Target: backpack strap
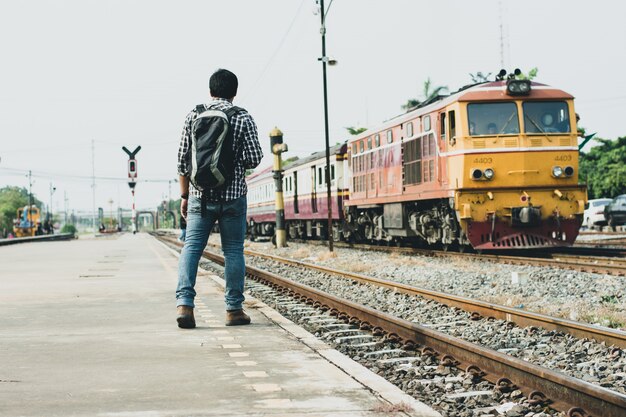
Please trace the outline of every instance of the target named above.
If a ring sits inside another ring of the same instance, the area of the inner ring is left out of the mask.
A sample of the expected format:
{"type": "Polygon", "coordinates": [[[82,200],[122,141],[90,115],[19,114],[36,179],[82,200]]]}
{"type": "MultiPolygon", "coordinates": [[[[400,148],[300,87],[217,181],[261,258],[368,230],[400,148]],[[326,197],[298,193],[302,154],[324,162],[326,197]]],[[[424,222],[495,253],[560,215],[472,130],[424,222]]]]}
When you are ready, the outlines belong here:
{"type": "Polygon", "coordinates": [[[198,115],[207,110],[207,106],[203,104],[198,104],[195,109],[198,114],[198,115]]]}
{"type": "Polygon", "coordinates": [[[229,122],[231,118],[238,113],[244,110],[245,109],[235,106],[233,106],[225,110],[224,111],[224,112],[227,116],[229,120],[229,122]]]}

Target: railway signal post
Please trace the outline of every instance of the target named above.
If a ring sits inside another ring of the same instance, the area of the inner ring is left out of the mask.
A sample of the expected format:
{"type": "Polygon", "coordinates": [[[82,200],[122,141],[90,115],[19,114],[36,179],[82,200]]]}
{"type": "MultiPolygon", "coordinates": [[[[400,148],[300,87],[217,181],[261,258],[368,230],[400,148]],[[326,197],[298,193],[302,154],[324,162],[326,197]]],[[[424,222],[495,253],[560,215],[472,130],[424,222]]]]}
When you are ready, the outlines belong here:
{"type": "Polygon", "coordinates": [[[284,206],[283,189],[282,185],[283,181],[283,175],[281,154],[288,151],[288,147],[283,141],[283,134],[276,126],[270,133],[270,141],[271,151],[274,156],[273,175],[276,190],[275,197],[276,220],[275,245],[279,248],[286,247],[286,236],[285,223],[284,206]]]}
{"type": "Polygon", "coordinates": [[[137,146],[134,151],[131,152],[129,149],[124,146],[121,148],[127,153],[129,157],[128,164],[128,174],[129,180],[128,184],[131,190],[132,196],[132,207],[131,224],[133,233],[136,233],[137,229],[136,220],[135,195],[135,190],[137,174],[137,162],[135,156],[140,150],[142,146],[137,146]]]}

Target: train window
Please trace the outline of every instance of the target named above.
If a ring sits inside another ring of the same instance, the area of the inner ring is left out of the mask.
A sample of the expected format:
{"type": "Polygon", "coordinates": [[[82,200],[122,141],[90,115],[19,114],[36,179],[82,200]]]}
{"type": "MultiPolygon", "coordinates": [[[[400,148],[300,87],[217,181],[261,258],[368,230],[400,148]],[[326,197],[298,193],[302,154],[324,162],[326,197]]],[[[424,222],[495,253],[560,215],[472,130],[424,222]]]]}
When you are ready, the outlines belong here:
{"type": "Polygon", "coordinates": [[[322,185],[323,183],[322,167],[318,167],[318,185],[322,185]]]}
{"type": "Polygon", "coordinates": [[[409,138],[413,136],[413,124],[412,122],[408,122],[406,125],[407,138],[408,136],[409,138]]]}
{"type": "Polygon", "coordinates": [[[456,125],[455,116],[455,111],[450,111],[449,110],[448,115],[449,133],[450,139],[453,139],[456,135],[456,128],[455,123],[456,125]]]}
{"type": "Polygon", "coordinates": [[[566,133],[570,132],[570,123],[568,107],[567,103],[563,101],[551,101],[547,102],[523,102],[524,122],[524,128],[526,133],[566,133]]]}
{"type": "Polygon", "coordinates": [[[381,135],[377,134],[375,136],[375,145],[376,147],[380,146],[380,136],[381,135]]]}
{"type": "Polygon", "coordinates": [[[445,112],[441,113],[440,114],[440,138],[441,140],[445,140],[446,136],[446,116],[445,112]]]}
{"type": "Polygon", "coordinates": [[[427,116],[423,116],[422,120],[423,130],[425,132],[429,131],[431,128],[431,122],[430,117],[428,114],[427,116]]]}
{"type": "Polygon", "coordinates": [[[387,130],[387,134],[386,132],[387,138],[387,143],[392,143],[393,141],[393,134],[392,130],[387,130]]]}
{"type": "Polygon", "coordinates": [[[361,154],[364,150],[364,141],[360,141],[359,144],[359,151],[361,154]]]}
{"type": "Polygon", "coordinates": [[[519,134],[519,124],[517,107],[514,102],[501,102],[499,103],[470,103],[467,107],[469,127],[470,136],[482,135],[519,134]]]}
{"type": "Polygon", "coordinates": [[[368,137],[367,142],[367,147],[368,149],[372,149],[372,138],[370,137],[368,137]]]}
{"type": "Polygon", "coordinates": [[[353,155],[357,154],[357,144],[355,143],[353,143],[352,149],[352,153],[353,155]]]}
{"type": "Polygon", "coordinates": [[[335,180],[335,165],[333,165],[335,164],[331,165],[331,181],[334,180],[335,180]]]}
{"type": "Polygon", "coordinates": [[[435,151],[436,147],[435,140],[435,135],[432,134],[428,135],[428,140],[430,147],[430,155],[431,157],[435,156],[435,151]]]}

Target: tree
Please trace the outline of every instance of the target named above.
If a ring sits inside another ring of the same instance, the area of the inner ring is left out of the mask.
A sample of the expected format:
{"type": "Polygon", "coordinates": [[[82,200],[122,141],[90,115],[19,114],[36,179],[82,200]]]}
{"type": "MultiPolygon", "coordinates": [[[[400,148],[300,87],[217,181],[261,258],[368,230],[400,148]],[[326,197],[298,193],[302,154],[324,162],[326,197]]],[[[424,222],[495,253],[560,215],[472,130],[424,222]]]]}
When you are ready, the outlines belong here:
{"type": "Polygon", "coordinates": [[[538,68],[537,67],[533,67],[535,68],[530,69],[527,74],[526,74],[522,72],[519,76],[518,74],[517,79],[528,80],[532,80],[537,77],[538,72],[538,68]]]}
{"type": "MultiPolygon", "coordinates": [[[[6,186],[0,190],[0,235],[4,235],[10,231],[12,231],[14,221],[17,215],[18,208],[26,206],[29,204],[29,197],[27,188],[12,186],[6,186]]],[[[43,206],[42,202],[37,199],[33,195],[33,204],[34,204],[41,209],[43,206]]]]}
{"type": "Polygon", "coordinates": [[[293,156],[291,157],[286,159],[282,161],[282,166],[283,168],[293,163],[299,159],[299,157],[297,156],[293,156]]]}
{"type": "Polygon", "coordinates": [[[579,164],[579,180],[583,182],[587,181],[588,189],[588,194],[590,199],[599,198],[609,198],[626,193],[626,136],[613,140],[603,139],[599,138],[595,139],[601,145],[593,147],[588,153],[580,153],[579,164]]]}
{"type": "Polygon", "coordinates": [[[422,94],[421,94],[424,99],[423,101],[416,99],[408,99],[406,103],[400,107],[407,111],[417,106],[423,102],[426,102],[434,98],[439,95],[446,93],[448,90],[448,86],[439,86],[433,87],[430,77],[429,76],[425,82],[424,80],[423,87],[422,94]]]}
{"type": "Polygon", "coordinates": [[[357,135],[367,130],[367,128],[361,127],[346,127],[346,128],[351,135],[357,135]]]}
{"type": "Polygon", "coordinates": [[[493,74],[491,72],[489,73],[484,73],[480,71],[479,71],[474,74],[471,73],[469,74],[471,78],[473,83],[480,83],[489,81],[489,77],[493,74]]]}

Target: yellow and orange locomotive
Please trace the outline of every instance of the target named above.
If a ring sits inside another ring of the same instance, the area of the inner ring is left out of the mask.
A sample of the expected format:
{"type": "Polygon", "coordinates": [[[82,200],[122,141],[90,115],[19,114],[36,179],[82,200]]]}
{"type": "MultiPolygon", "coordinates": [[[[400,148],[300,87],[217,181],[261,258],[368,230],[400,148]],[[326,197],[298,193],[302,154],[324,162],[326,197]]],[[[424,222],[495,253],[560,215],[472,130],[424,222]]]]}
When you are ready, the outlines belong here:
{"type": "MultiPolygon", "coordinates": [[[[340,213],[334,212],[333,235],[335,239],[382,242],[411,241],[419,244],[471,246],[478,249],[534,248],[571,245],[577,237],[586,201],[586,186],[578,183],[578,151],[576,117],[572,95],[561,90],[501,72],[497,80],[466,87],[448,96],[438,97],[412,110],[348,140],[347,145],[333,150],[347,152],[332,159],[333,205],[340,213]]],[[[297,163],[285,170],[285,188],[304,190],[293,182],[306,177],[306,192],[285,195],[285,217],[287,228],[299,224],[298,236],[328,236],[319,205],[315,211],[307,209],[312,196],[325,195],[325,184],[318,180],[321,171],[311,180],[311,161],[307,159],[306,171],[299,172],[297,163]],[[289,206],[298,206],[297,213],[313,213],[310,220],[302,215],[295,217],[289,206]]],[[[249,185],[254,196],[255,184],[265,182],[263,174],[250,178],[249,185]]]]}

